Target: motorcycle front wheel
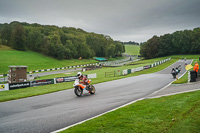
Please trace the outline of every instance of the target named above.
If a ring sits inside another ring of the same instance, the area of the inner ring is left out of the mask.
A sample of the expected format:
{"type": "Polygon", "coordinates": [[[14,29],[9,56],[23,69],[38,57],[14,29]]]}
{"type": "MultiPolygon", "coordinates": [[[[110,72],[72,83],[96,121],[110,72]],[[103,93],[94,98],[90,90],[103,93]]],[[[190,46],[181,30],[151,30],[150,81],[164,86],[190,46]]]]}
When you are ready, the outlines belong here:
{"type": "Polygon", "coordinates": [[[95,94],[95,90],[96,91],[94,86],[92,85],[91,84],[90,90],[90,94],[95,94]]]}
{"type": "Polygon", "coordinates": [[[83,93],[83,90],[79,87],[75,87],[74,92],[78,97],[81,97],[83,93]]]}

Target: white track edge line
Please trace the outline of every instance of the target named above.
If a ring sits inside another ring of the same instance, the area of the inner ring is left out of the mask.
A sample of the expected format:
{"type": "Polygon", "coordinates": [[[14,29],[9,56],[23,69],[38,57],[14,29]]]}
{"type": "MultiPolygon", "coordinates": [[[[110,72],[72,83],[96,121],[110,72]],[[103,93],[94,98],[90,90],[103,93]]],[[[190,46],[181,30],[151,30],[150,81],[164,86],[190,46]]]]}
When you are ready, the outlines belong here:
{"type": "Polygon", "coordinates": [[[100,114],[85,120],[79,122],[66,127],[52,132],[50,133],[57,133],[65,130],[77,125],[81,124],[85,122],[93,119],[108,113],[111,112],[115,111],[116,110],[129,105],[134,103],[138,101],[144,100],[146,98],[141,98],[139,99],[138,99],[123,105],[113,109],[100,114]]]}
{"type": "Polygon", "coordinates": [[[200,90],[200,88],[198,89],[189,90],[187,91],[183,91],[175,93],[170,93],[165,95],[161,95],[152,97],[148,97],[147,99],[151,99],[158,98],[166,96],[169,96],[179,94],[190,92],[196,91],[200,90]]]}

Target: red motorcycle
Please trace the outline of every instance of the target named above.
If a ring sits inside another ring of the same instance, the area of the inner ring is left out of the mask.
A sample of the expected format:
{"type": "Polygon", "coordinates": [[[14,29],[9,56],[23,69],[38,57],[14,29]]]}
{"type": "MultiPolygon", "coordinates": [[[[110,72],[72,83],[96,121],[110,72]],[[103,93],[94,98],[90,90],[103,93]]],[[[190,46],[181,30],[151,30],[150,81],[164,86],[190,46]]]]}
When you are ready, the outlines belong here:
{"type": "MultiPolygon", "coordinates": [[[[79,82],[81,81],[78,79],[76,79],[73,85],[75,89],[74,88],[74,93],[79,97],[81,97],[83,93],[83,90],[87,90],[90,94],[95,94],[95,87],[93,85],[89,85],[89,87],[85,87],[87,86],[79,82]]],[[[88,84],[92,83],[91,82],[91,80],[88,80],[88,84]]]]}

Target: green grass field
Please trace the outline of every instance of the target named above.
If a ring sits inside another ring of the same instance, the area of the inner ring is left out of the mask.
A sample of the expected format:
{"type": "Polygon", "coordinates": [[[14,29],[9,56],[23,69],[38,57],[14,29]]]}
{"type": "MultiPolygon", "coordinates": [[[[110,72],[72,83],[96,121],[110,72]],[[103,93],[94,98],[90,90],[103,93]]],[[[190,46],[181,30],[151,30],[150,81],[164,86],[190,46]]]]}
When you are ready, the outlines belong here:
{"type": "Polygon", "coordinates": [[[78,65],[91,63],[95,63],[98,61],[85,59],[80,60],[76,59],[68,60],[57,60],[53,58],[45,56],[41,54],[35,52],[29,51],[21,51],[13,50],[8,47],[1,45],[0,46],[0,74],[7,74],[9,69],[8,65],[9,66],[14,65],[24,65],[28,66],[28,71],[38,70],[54,68],[70,66],[74,65],[78,65]]]}
{"type": "Polygon", "coordinates": [[[129,54],[130,55],[140,55],[140,46],[136,45],[125,45],[125,53],[129,54]]]}
{"type": "Polygon", "coordinates": [[[61,133],[77,133],[81,132],[94,133],[199,133],[200,129],[200,102],[199,98],[200,94],[200,91],[196,91],[194,92],[186,93],[177,95],[159,98],[153,99],[148,99],[140,101],[117,110],[106,114],[97,118],[90,120],[81,124],[68,129],[61,133]]]}

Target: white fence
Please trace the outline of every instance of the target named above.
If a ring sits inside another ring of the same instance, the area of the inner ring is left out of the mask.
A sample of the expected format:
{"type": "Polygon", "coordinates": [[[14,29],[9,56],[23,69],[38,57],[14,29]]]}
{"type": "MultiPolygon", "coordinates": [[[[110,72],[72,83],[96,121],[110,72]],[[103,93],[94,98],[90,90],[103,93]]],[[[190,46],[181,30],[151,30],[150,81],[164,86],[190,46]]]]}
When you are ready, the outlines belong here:
{"type": "Polygon", "coordinates": [[[141,71],[145,69],[146,69],[158,66],[159,65],[166,62],[167,61],[171,60],[171,56],[170,58],[157,62],[156,62],[153,64],[140,67],[136,68],[128,69],[126,69],[122,71],[122,75],[125,75],[136,72],[141,71]]]}

